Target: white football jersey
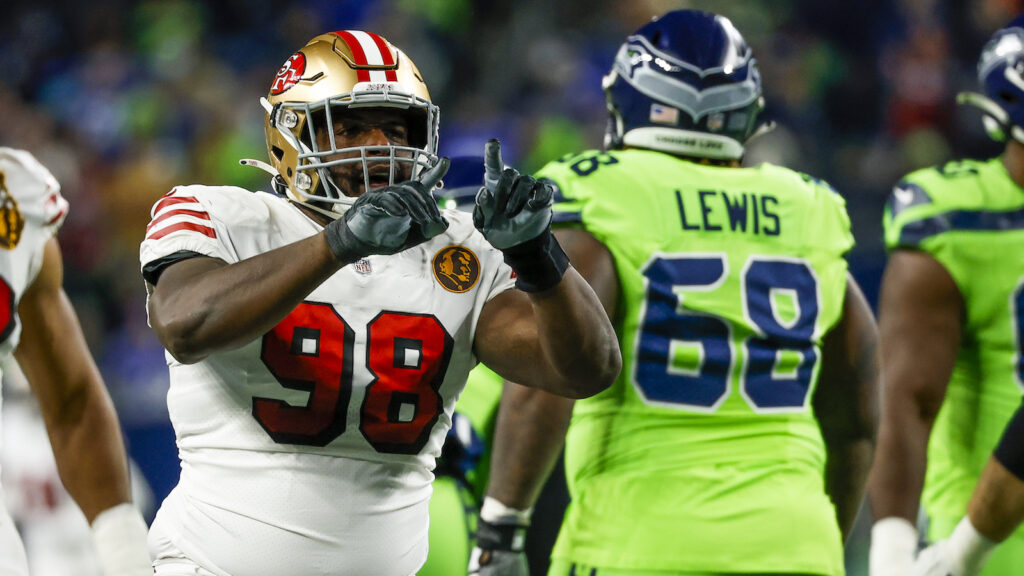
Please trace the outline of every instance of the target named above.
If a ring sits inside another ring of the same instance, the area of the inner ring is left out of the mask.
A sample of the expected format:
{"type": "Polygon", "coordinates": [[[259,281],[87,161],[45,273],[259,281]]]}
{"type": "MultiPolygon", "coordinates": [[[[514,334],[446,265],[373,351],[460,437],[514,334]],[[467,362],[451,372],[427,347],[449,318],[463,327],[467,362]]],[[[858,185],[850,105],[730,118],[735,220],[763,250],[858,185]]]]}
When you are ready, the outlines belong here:
{"type": "MultiPolygon", "coordinates": [[[[34,281],[42,266],[45,243],[56,234],[68,211],[68,204],[61,195],[59,185],[51,173],[28,152],[0,146],[0,364],[10,358],[20,339],[21,326],[17,316],[17,305],[28,286],[34,281]]],[[[0,573],[27,573],[20,541],[12,528],[13,524],[0,497],[0,573]]]]}
{"type": "MultiPolygon", "coordinates": [[[[168,405],[182,463],[180,482],[161,508],[151,532],[151,541],[169,541],[191,560],[216,574],[256,576],[364,574],[406,576],[415,573],[426,558],[428,501],[433,468],[469,370],[477,363],[472,347],[479,314],[487,300],[515,285],[511,270],[473,226],[470,214],[445,210],[449,230],[423,244],[392,256],[372,256],[340,269],[270,332],[238,349],[212,355],[190,366],[167,357],[170,370],[168,405]]],[[[179,186],[155,204],[141,251],[142,267],[183,250],[235,263],[316,234],[323,228],[283,197],[231,187],[179,186]]]]}

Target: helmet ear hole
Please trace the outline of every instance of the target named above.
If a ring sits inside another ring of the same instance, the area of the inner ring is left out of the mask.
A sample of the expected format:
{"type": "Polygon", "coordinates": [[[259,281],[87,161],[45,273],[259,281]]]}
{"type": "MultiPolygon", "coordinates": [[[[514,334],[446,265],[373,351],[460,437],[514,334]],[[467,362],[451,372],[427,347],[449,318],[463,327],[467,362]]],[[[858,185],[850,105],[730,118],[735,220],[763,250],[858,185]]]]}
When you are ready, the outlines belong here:
{"type": "Polygon", "coordinates": [[[276,159],[279,163],[284,157],[284,151],[280,147],[274,146],[270,149],[272,154],[276,159]]]}
{"type": "Polygon", "coordinates": [[[990,138],[998,142],[1004,142],[1006,139],[1006,133],[1003,126],[994,118],[988,115],[984,115],[982,119],[983,125],[990,138]]]}

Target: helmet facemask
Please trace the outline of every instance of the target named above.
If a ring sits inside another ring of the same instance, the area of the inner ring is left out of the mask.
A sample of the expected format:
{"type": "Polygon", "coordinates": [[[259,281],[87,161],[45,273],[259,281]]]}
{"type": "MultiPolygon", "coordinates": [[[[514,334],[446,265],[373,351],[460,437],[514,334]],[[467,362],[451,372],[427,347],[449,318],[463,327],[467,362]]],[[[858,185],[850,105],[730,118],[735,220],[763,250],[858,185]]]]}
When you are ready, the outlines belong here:
{"type": "MultiPolygon", "coordinates": [[[[392,184],[414,178],[437,163],[436,141],[429,127],[437,125],[437,110],[430,103],[409,94],[398,94],[399,98],[412,100],[413,104],[403,108],[376,104],[357,104],[352,101],[363,99],[370,94],[362,93],[357,95],[347,94],[314,103],[281,103],[276,112],[276,123],[283,123],[283,127],[293,124],[292,129],[286,130],[286,137],[298,151],[295,177],[290,191],[302,202],[318,202],[332,205],[331,210],[342,214],[356,199],[355,190],[345,191],[332,172],[333,167],[359,165],[361,169],[363,190],[368,191],[376,184],[392,184]],[[333,126],[351,110],[400,111],[408,133],[408,145],[345,146],[338,143],[333,126]],[[381,174],[386,174],[386,181],[381,181],[381,174]]],[[[396,94],[381,92],[376,95],[389,101],[395,98],[396,94]]]]}

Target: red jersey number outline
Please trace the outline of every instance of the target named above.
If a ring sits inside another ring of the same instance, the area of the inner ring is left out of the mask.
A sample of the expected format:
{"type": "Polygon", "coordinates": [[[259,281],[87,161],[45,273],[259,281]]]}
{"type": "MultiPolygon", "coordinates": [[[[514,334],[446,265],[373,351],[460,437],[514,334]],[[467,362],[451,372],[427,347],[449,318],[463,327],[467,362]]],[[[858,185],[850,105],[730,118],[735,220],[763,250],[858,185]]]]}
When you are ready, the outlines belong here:
{"type": "MultiPolygon", "coordinates": [[[[276,443],[325,446],[345,432],[353,385],[353,348],[355,332],[330,304],[306,301],[301,304],[262,338],[261,361],[284,388],[309,392],[306,405],[294,406],[278,399],[253,397],[253,416],[276,443]]],[[[431,430],[445,407],[439,391],[451,357],[454,341],[437,318],[429,315],[383,311],[367,324],[366,366],[374,378],[367,386],[361,408],[359,428],[365,438],[377,451],[385,453],[416,454],[427,444],[431,430]]]]}
{"type": "Polygon", "coordinates": [[[0,276],[0,343],[5,342],[13,333],[18,321],[15,303],[16,297],[13,289],[4,277],[0,276]]]}

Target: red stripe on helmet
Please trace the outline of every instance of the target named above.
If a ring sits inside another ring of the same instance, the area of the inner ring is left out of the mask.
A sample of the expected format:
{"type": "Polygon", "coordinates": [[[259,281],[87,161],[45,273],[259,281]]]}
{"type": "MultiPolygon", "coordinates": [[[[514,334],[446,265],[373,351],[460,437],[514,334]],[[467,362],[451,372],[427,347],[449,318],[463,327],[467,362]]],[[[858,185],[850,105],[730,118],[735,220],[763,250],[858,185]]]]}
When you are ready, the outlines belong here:
{"type": "MultiPolygon", "coordinates": [[[[335,34],[342,38],[351,50],[354,62],[358,66],[366,66],[368,65],[366,56],[358,40],[347,30],[335,31],[335,34]]],[[[357,82],[368,82],[370,78],[368,70],[361,68],[357,70],[357,82]]]]}
{"type": "MultiPolygon", "coordinates": [[[[370,32],[367,33],[376,45],[382,56],[383,64],[387,66],[395,66],[395,62],[385,40],[378,35],[370,32]]],[[[387,81],[397,82],[397,74],[395,70],[391,69],[385,71],[387,81]]]]}

